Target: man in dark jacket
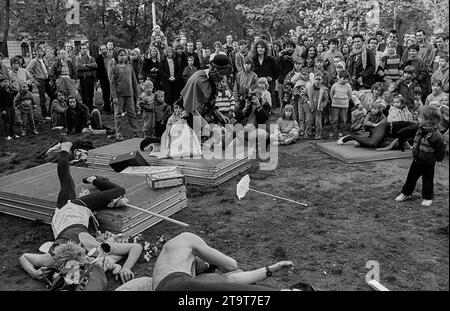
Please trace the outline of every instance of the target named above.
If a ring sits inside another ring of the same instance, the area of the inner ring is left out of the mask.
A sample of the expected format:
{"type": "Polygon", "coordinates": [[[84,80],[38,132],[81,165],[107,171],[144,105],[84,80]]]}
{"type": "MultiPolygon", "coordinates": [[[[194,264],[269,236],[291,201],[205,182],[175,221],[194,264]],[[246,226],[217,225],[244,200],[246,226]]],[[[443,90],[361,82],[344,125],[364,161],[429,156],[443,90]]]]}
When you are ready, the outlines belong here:
{"type": "Polygon", "coordinates": [[[111,105],[110,82],[108,77],[108,73],[107,69],[110,61],[114,56],[108,52],[108,48],[103,44],[100,48],[100,55],[96,58],[97,68],[97,78],[100,84],[102,91],[104,104],[103,109],[104,112],[109,113],[112,111],[111,105]]]}
{"type": "Polygon", "coordinates": [[[93,110],[93,102],[95,87],[95,83],[97,67],[97,63],[95,61],[92,57],[88,55],[88,48],[86,44],[81,44],[81,50],[80,54],[76,59],[77,74],[80,82],[80,91],[83,103],[88,107],[90,111],[93,110]]]}
{"type": "Polygon", "coordinates": [[[409,47],[408,54],[408,59],[405,61],[404,66],[410,66],[414,67],[415,71],[415,80],[417,84],[421,87],[422,91],[422,102],[425,102],[426,98],[430,92],[431,88],[426,62],[418,56],[419,50],[420,49],[419,45],[414,44],[409,47]]]}
{"type": "Polygon", "coordinates": [[[357,34],[353,36],[353,49],[351,53],[347,64],[347,68],[351,76],[353,83],[353,88],[356,90],[366,89],[370,89],[375,82],[375,77],[374,73],[376,64],[374,54],[368,49],[363,44],[364,40],[363,35],[357,34]]]}

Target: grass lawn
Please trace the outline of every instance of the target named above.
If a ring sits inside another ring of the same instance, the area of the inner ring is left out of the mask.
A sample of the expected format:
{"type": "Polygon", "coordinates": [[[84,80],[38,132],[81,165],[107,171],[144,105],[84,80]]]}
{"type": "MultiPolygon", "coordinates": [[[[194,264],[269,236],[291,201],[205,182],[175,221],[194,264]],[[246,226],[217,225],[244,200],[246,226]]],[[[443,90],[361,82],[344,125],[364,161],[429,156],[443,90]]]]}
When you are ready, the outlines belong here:
{"type": "MultiPolygon", "coordinates": [[[[276,171],[260,171],[255,164],[250,173],[253,188],[308,203],[308,208],[249,192],[247,197],[239,201],[235,193],[238,176],[216,188],[188,186],[188,207],[174,215],[173,218],[191,224],[189,230],[203,237],[210,245],[235,258],[243,270],[257,268],[281,260],[293,260],[296,269],[291,276],[267,279],[259,284],[282,289],[299,281],[309,282],[320,290],[371,290],[365,283],[366,261],[377,260],[380,264],[381,284],[392,290],[449,290],[449,237],[444,228],[449,224],[449,166],[448,157],[436,166],[434,204],[428,208],[421,207],[420,181],[412,201],[401,203],[394,202],[406,177],[411,159],[404,159],[356,164],[346,164],[319,151],[314,141],[301,141],[296,144],[279,148],[279,162],[276,171]]],[[[41,244],[53,238],[50,226],[11,216],[0,214],[0,253],[1,259],[0,290],[46,290],[42,283],[30,279],[21,268],[18,259],[23,252],[36,252],[41,244]]],[[[21,138],[12,142],[0,141],[0,151],[17,154],[11,161],[0,161],[0,175],[5,175],[44,163],[35,156],[52,145],[57,138],[45,123],[39,125],[40,135],[21,138]]],[[[168,239],[184,231],[181,227],[164,221],[142,233],[146,240],[153,243],[161,233],[168,239]]],[[[137,276],[151,276],[155,258],[148,263],[141,257],[133,270],[137,276]]],[[[115,142],[104,137],[92,138],[95,147],[115,142]]],[[[110,289],[118,287],[119,283],[110,277],[110,289]]],[[[112,116],[107,116],[105,122],[112,126],[112,116]]]]}

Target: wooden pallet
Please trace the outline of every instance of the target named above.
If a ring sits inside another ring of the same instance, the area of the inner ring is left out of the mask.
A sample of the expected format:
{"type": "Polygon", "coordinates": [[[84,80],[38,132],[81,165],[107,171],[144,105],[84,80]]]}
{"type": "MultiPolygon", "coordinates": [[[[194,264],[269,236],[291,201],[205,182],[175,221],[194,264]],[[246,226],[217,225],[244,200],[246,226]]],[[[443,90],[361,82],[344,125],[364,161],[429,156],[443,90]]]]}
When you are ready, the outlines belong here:
{"type": "MultiPolygon", "coordinates": [[[[250,168],[252,164],[251,155],[247,154],[249,150],[244,150],[243,153],[238,154],[232,159],[192,159],[188,158],[178,159],[159,159],[154,157],[150,157],[148,152],[141,152],[148,163],[152,166],[173,166],[177,167],[179,171],[185,175],[187,184],[206,186],[217,186],[246,170],[250,168]]],[[[88,166],[93,168],[107,170],[112,170],[109,166],[110,159],[116,155],[137,150],[141,139],[137,138],[133,138],[128,140],[94,149],[89,151],[89,158],[87,162],[88,166]]]]}
{"type": "MultiPolygon", "coordinates": [[[[49,163],[0,178],[0,212],[32,220],[38,220],[50,224],[55,209],[57,196],[59,192],[59,182],[56,170],[56,164],[49,163]]],[[[183,208],[187,207],[186,190],[185,186],[153,190],[146,184],[145,177],[116,173],[112,171],[101,171],[90,168],[71,167],[71,172],[78,194],[82,187],[87,188],[92,192],[98,191],[93,185],[84,185],[80,182],[83,177],[94,175],[98,175],[106,177],[125,188],[130,203],[156,213],[160,213],[165,216],[170,216],[183,208]]],[[[128,208],[104,209],[97,212],[96,217],[99,221],[101,229],[117,233],[132,233],[136,234],[158,223],[160,219],[143,212],[128,208]]]]}

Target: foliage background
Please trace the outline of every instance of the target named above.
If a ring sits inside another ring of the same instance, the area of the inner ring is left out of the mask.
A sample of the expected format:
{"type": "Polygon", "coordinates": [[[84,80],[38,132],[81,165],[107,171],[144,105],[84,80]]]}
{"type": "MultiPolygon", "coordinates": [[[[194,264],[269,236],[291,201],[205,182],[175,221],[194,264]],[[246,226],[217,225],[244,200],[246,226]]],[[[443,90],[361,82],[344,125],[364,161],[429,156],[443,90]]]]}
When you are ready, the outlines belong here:
{"type": "MultiPolygon", "coordinates": [[[[189,39],[200,40],[206,45],[210,45],[217,40],[223,40],[229,32],[236,38],[249,38],[256,33],[264,34],[270,39],[278,38],[298,26],[305,33],[313,33],[317,35],[337,33],[343,36],[347,34],[367,27],[365,20],[366,14],[376,0],[247,0],[154,0],[157,14],[157,22],[170,41],[182,31],[189,39]]],[[[20,40],[27,37],[40,41],[51,41],[60,45],[76,33],[82,33],[95,45],[113,39],[117,45],[129,48],[137,46],[143,48],[148,45],[152,31],[151,0],[81,0],[81,25],[67,25],[64,21],[66,0],[0,0],[0,28],[5,39],[11,30],[20,40]]],[[[396,28],[401,34],[423,28],[429,33],[441,28],[448,33],[449,0],[378,0],[381,10],[381,28],[385,29],[396,28]]]]}

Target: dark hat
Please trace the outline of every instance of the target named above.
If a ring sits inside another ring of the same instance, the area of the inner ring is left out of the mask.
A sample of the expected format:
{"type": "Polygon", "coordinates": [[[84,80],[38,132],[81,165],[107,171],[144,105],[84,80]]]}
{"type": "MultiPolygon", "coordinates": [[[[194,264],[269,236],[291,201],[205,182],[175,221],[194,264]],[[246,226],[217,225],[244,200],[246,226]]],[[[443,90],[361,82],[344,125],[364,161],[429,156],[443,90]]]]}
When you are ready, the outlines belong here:
{"type": "Polygon", "coordinates": [[[211,63],[211,66],[217,69],[225,69],[229,68],[229,59],[226,55],[220,54],[216,54],[211,63]]]}

